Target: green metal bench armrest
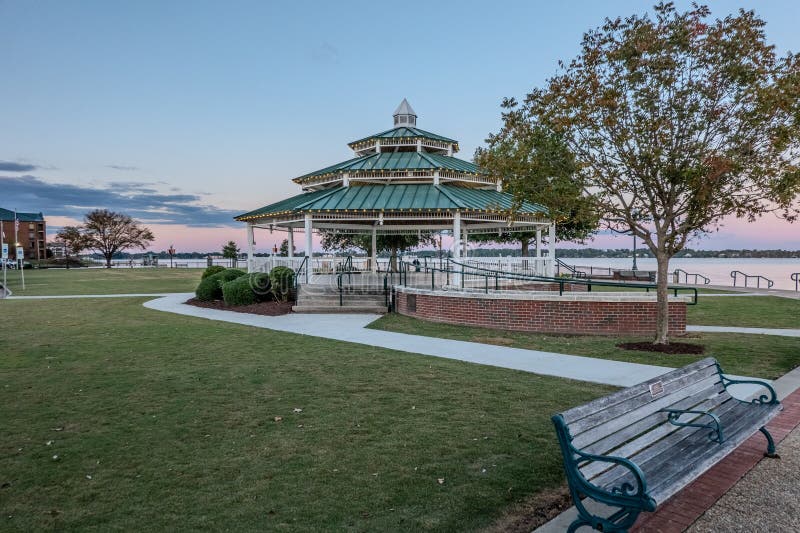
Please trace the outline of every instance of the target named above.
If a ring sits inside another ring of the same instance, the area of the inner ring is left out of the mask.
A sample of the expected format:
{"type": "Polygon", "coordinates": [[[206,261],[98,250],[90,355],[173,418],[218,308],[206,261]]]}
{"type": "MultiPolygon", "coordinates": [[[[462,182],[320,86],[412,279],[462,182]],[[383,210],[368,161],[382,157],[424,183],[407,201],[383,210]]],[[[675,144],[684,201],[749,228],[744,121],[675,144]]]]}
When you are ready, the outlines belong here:
{"type": "Polygon", "coordinates": [[[599,455],[591,454],[581,450],[572,445],[572,438],[566,425],[560,415],[555,415],[553,419],[557,432],[565,464],[565,470],[570,486],[577,488],[579,492],[595,500],[605,504],[652,511],[656,509],[656,502],[647,493],[647,485],[643,472],[635,463],[624,457],[599,455]],[[636,486],[626,481],[610,490],[605,489],[593,484],[582,475],[577,465],[581,460],[604,462],[620,465],[632,473],[636,486]]]}
{"type": "Polygon", "coordinates": [[[776,392],[772,386],[768,383],[766,381],[754,379],[740,380],[734,379],[724,374],[718,363],[717,364],[717,369],[723,384],[727,391],[729,385],[748,384],[758,385],[765,388],[769,394],[762,394],[755,398],[749,401],[743,400],[738,400],[744,403],[772,405],[779,404],[776,392]]]}
{"type": "Polygon", "coordinates": [[[706,411],[692,410],[668,409],[658,410],[668,414],[667,419],[672,425],[683,427],[690,427],[707,428],[712,430],[708,436],[710,440],[720,443],[723,443],[725,439],[721,422],[718,416],[706,411]],[[680,416],[684,414],[695,414],[710,417],[711,422],[705,424],[693,422],[683,422],[679,421],[680,416]]]}
{"type": "Polygon", "coordinates": [[[576,448],[570,444],[570,451],[581,459],[592,461],[612,463],[622,466],[631,472],[636,482],[636,486],[626,482],[621,483],[620,485],[609,490],[601,488],[583,479],[583,485],[588,489],[587,495],[604,503],[620,503],[620,499],[625,499],[627,503],[631,503],[626,499],[631,498],[633,501],[638,502],[650,500],[650,498],[647,494],[647,484],[643,473],[639,467],[627,458],[615,456],[609,456],[590,454],[576,448]]]}

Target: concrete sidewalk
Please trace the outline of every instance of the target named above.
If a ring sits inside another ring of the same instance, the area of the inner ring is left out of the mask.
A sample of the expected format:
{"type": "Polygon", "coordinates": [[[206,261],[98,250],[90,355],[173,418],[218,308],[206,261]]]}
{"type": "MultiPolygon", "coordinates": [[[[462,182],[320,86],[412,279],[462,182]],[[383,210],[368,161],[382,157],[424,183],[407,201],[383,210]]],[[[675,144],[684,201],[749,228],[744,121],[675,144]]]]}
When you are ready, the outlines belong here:
{"type": "Polygon", "coordinates": [[[98,294],[76,295],[52,295],[30,296],[10,296],[5,299],[10,300],[32,300],[55,299],[72,299],[95,298],[117,298],[140,297],[157,297],[170,296],[180,294],[185,298],[185,293],[126,293],[124,294],[98,294]]]}
{"type": "Polygon", "coordinates": [[[756,334],[791,337],[800,337],[800,329],[772,328],[733,327],[722,326],[686,325],[686,332],[730,333],[756,334]]]}
{"type": "Polygon", "coordinates": [[[624,387],[633,385],[665,373],[672,368],[524,349],[366,329],[367,325],[377,319],[381,315],[337,314],[291,314],[273,317],[201,308],[184,304],[193,294],[186,293],[167,296],[145,302],[147,308],[190,316],[300,334],[363,344],[407,352],[530,372],[539,374],[624,387]]]}

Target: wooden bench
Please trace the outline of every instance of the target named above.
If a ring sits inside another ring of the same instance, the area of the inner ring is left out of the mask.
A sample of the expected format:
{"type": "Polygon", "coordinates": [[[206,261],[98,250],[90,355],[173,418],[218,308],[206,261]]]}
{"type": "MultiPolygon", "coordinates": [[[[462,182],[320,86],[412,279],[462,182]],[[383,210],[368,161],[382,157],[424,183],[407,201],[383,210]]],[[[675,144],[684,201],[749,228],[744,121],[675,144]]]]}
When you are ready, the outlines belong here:
{"type": "Polygon", "coordinates": [[[774,390],[768,383],[756,380],[738,380],[726,377],[714,358],[707,358],[648,381],[553,416],[571,494],[579,515],[567,531],[572,532],[585,525],[604,532],[623,532],[629,529],[642,511],[650,512],[722,459],[759,429],[767,439],[767,456],[776,457],[774,441],[764,426],[782,409],[774,390]],[[740,384],[760,385],[764,392],[750,401],[739,400],[729,394],[728,389],[740,384]],[[618,509],[605,517],[594,515],[583,505],[582,496],[618,509]]]}

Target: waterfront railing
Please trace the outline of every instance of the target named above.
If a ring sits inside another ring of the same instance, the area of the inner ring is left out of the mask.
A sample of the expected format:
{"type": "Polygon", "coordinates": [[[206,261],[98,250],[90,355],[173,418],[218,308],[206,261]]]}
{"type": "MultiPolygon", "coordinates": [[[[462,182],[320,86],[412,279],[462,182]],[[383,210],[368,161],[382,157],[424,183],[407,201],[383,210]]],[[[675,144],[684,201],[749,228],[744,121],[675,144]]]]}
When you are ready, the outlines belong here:
{"type": "Polygon", "coordinates": [[[770,288],[774,285],[774,281],[761,275],[750,275],[740,271],[736,270],[731,271],[730,275],[733,280],[733,286],[737,288],[739,280],[743,280],[743,287],[752,287],[749,280],[755,280],[755,288],[761,288],[761,283],[766,284],[766,288],[770,288]]]}

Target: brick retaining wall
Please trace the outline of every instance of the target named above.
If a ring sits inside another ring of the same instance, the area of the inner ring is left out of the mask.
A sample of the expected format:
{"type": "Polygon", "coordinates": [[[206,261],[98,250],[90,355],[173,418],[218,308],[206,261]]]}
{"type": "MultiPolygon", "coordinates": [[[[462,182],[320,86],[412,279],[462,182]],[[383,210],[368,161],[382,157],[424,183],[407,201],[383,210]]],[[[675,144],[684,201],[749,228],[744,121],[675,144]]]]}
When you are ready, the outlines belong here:
{"type": "MultiPolygon", "coordinates": [[[[508,291],[491,291],[488,295],[478,292],[434,291],[396,287],[396,311],[401,314],[435,322],[508,330],[551,333],[578,334],[617,334],[650,335],[655,332],[657,309],[654,295],[629,295],[592,293],[574,294],[561,296],[538,293],[512,293],[508,291]]],[[[685,333],[686,323],[686,301],[682,298],[671,298],[669,305],[669,331],[672,335],[685,333]]]]}

